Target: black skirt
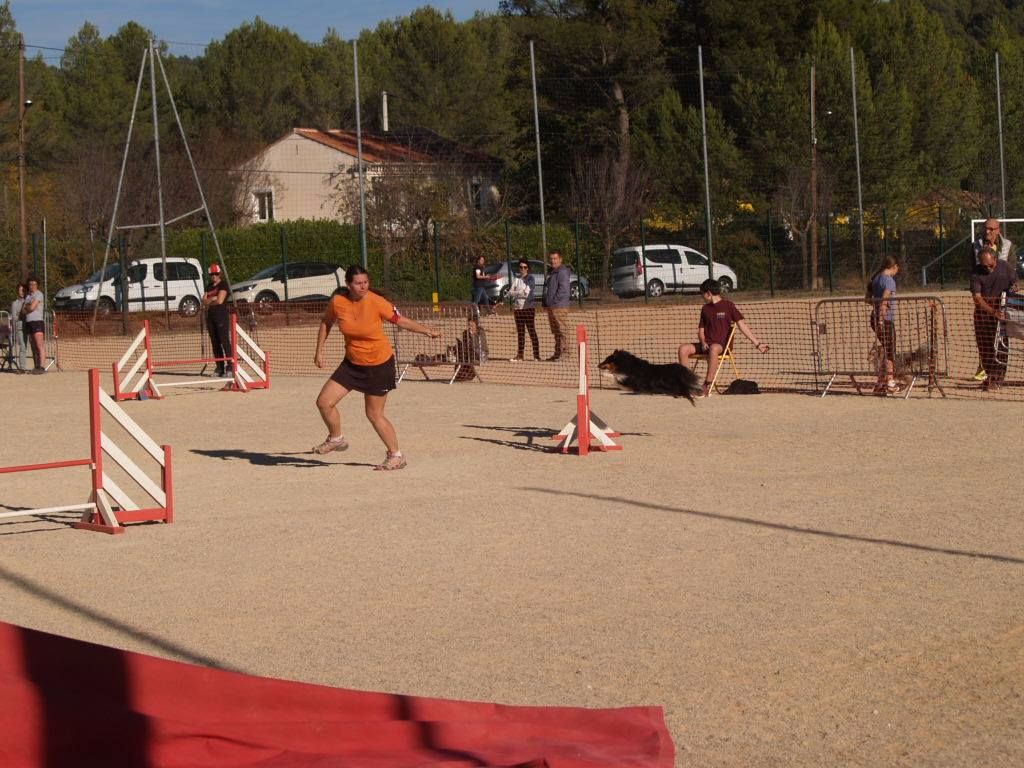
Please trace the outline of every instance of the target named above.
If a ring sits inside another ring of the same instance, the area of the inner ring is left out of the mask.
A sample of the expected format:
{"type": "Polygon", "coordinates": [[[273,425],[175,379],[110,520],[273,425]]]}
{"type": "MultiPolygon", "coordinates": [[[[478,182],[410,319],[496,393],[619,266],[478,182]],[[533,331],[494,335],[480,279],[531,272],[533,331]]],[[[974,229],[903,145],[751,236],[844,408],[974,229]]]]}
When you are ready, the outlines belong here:
{"type": "Polygon", "coordinates": [[[373,396],[382,396],[396,388],[396,366],[394,356],[383,364],[367,366],[355,364],[345,359],[330,378],[346,389],[373,396]]]}

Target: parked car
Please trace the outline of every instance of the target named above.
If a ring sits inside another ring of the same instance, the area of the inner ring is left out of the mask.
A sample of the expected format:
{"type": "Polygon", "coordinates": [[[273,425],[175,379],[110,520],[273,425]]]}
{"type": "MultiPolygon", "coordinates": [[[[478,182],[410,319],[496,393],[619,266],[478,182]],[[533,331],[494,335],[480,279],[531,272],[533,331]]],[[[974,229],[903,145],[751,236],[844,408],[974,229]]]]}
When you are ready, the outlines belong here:
{"type": "MultiPolygon", "coordinates": [[[[612,253],[611,272],[611,291],[620,297],[647,294],[653,298],[670,292],[697,291],[701,283],[708,278],[708,258],[694,249],[685,246],[656,244],[643,247],[636,246],[617,249],[612,253]]],[[[714,278],[718,280],[724,293],[739,288],[736,273],[728,266],[716,261],[713,266],[714,278]]]]}
{"type": "MultiPolygon", "coordinates": [[[[487,294],[491,299],[496,301],[505,299],[509,290],[508,267],[509,263],[505,261],[487,266],[484,271],[489,275],[498,275],[498,279],[490,283],[487,287],[487,294]]],[[[538,302],[543,296],[547,267],[543,261],[528,259],[530,266],[530,274],[534,276],[535,283],[533,296],[538,302]]],[[[577,275],[570,269],[570,294],[573,301],[578,301],[581,294],[584,299],[590,294],[590,286],[587,277],[577,275]]],[[[515,275],[519,259],[513,259],[511,264],[515,275]]]]}
{"type": "Polygon", "coordinates": [[[79,309],[90,310],[98,304],[98,313],[104,315],[116,310],[122,305],[122,297],[128,311],[155,311],[164,309],[166,299],[169,306],[181,314],[188,316],[195,315],[199,310],[204,287],[200,262],[193,258],[166,257],[166,274],[162,259],[157,256],[131,260],[126,270],[127,281],[123,280],[121,265],[116,263],[108,266],[101,277],[99,270],[80,283],[60,289],[54,296],[54,308],[58,310],[79,309]],[[126,289],[127,297],[121,296],[126,289]]]}
{"type": "Polygon", "coordinates": [[[290,262],[269,267],[232,286],[232,299],[237,302],[248,302],[258,306],[285,300],[294,301],[327,301],[344,283],[344,269],[337,264],[318,262],[290,262]],[[287,293],[284,285],[287,276],[287,293]]]}

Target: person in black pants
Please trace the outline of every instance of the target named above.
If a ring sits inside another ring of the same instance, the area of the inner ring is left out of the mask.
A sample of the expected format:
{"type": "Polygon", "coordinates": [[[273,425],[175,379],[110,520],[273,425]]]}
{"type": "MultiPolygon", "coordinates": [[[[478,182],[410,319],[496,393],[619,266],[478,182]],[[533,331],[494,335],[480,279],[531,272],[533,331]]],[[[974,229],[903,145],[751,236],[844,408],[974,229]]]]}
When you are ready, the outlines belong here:
{"type": "Polygon", "coordinates": [[[203,303],[207,313],[207,327],[211,342],[213,357],[216,358],[216,377],[232,376],[234,372],[232,360],[233,352],[231,340],[229,307],[227,302],[230,294],[230,289],[221,272],[220,266],[216,262],[209,267],[210,279],[203,298],[203,303]]]}

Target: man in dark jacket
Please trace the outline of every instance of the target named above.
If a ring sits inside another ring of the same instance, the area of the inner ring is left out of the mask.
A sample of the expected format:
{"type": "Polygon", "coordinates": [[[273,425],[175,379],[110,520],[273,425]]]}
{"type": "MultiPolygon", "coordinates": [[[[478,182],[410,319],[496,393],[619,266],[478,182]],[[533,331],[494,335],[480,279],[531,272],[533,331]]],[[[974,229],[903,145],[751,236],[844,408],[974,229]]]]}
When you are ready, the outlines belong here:
{"type": "Polygon", "coordinates": [[[997,353],[997,344],[1005,341],[999,332],[999,322],[1005,319],[1000,304],[1002,294],[1015,289],[1017,281],[1007,262],[999,260],[994,250],[987,246],[980,250],[977,265],[971,275],[970,290],[975,304],[974,319],[976,342],[983,369],[988,375],[983,385],[985,389],[995,389],[1001,385],[1005,375],[1007,364],[1006,355],[997,353]]]}
{"type": "Polygon", "coordinates": [[[546,360],[550,362],[559,360],[565,347],[570,345],[568,334],[569,326],[568,318],[570,301],[570,278],[569,269],[562,264],[562,257],[559,252],[554,251],[549,254],[550,268],[545,286],[543,304],[547,311],[549,322],[555,345],[554,354],[546,360]]]}

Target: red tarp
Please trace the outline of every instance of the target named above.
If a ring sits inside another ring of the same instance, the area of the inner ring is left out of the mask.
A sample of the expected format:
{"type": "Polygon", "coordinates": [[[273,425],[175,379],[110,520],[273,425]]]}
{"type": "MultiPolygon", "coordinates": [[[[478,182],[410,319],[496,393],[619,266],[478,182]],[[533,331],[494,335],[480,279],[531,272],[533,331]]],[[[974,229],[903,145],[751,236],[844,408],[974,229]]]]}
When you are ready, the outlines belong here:
{"type": "Polygon", "coordinates": [[[383,768],[481,766],[522,766],[560,768],[594,768],[598,766],[634,766],[638,768],[672,768],[674,750],[658,706],[600,710],[573,708],[507,706],[347,690],[251,676],[160,659],[0,623],[0,765],[4,768],[58,768],[62,766],[230,767],[237,766],[383,768]]]}

